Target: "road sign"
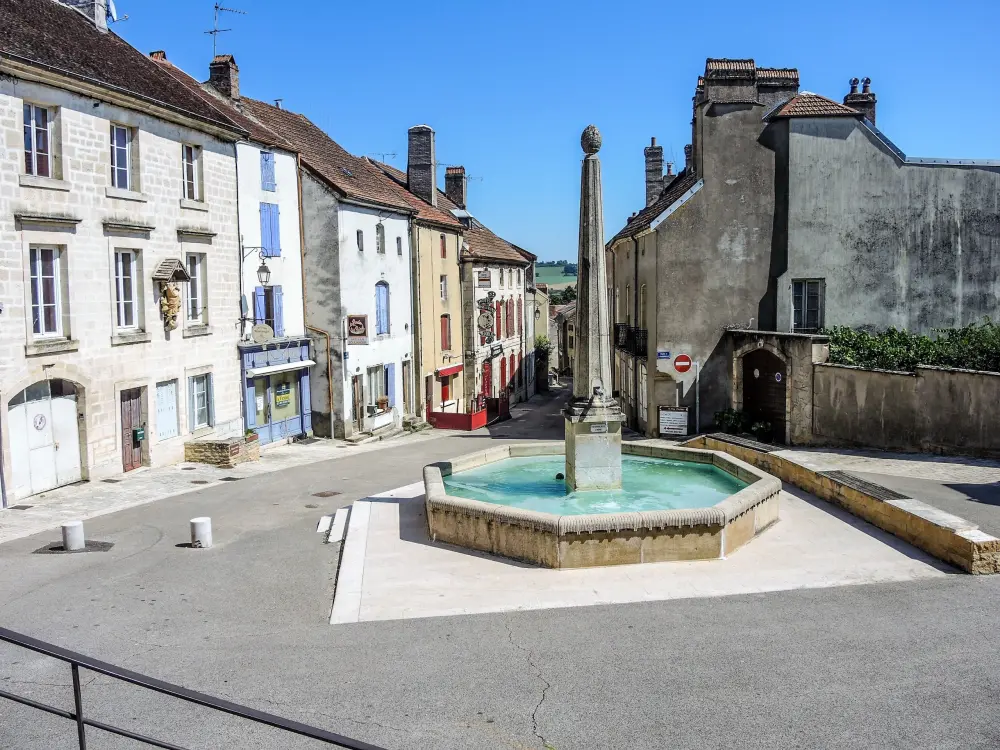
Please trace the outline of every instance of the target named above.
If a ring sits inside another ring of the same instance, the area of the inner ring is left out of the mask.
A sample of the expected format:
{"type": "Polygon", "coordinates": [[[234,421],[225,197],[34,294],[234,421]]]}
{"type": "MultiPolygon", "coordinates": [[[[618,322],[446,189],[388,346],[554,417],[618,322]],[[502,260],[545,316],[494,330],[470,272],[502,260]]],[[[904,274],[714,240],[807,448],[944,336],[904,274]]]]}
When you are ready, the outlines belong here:
{"type": "Polygon", "coordinates": [[[677,356],[674,362],[674,368],[681,373],[687,372],[692,367],[692,361],[689,355],[683,354],[677,356]]]}

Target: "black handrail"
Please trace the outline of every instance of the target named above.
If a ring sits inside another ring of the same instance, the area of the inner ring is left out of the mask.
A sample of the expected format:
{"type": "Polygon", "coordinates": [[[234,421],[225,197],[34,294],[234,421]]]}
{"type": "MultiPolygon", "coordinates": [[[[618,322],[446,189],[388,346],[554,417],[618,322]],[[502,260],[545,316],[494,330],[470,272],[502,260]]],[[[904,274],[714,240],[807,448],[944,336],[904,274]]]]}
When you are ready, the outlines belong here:
{"type": "Polygon", "coordinates": [[[79,674],[80,667],[97,673],[212,709],[313,739],[352,750],[385,750],[379,747],[272,714],[254,709],[140,674],[1,627],[0,640],[71,664],[75,710],[68,711],[0,690],[0,697],[76,722],[80,750],[87,750],[86,727],[88,726],[167,750],[185,750],[185,748],[163,741],[154,739],[86,717],[83,711],[83,700],[79,674]]]}

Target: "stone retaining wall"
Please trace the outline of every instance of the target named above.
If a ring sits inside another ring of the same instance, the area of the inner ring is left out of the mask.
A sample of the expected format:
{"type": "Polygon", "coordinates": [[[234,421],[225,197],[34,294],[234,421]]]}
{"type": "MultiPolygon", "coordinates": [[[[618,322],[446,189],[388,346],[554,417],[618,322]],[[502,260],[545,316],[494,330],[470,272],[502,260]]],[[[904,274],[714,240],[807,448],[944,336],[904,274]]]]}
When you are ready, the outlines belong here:
{"type": "Polygon", "coordinates": [[[185,443],[185,461],[208,464],[224,468],[231,468],[239,464],[250,461],[257,461],[260,457],[260,445],[258,440],[248,440],[244,437],[235,437],[224,439],[208,439],[192,441],[185,443]]]}

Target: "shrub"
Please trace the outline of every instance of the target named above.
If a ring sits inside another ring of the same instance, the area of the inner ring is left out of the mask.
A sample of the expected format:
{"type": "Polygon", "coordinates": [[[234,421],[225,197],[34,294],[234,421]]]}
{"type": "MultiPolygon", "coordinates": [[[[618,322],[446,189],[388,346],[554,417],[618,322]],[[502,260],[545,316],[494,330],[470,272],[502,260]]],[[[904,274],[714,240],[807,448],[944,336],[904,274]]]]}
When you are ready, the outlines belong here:
{"type": "Polygon", "coordinates": [[[723,433],[738,435],[746,431],[748,423],[748,419],[743,412],[730,408],[716,412],[714,416],[715,423],[723,433]]]}

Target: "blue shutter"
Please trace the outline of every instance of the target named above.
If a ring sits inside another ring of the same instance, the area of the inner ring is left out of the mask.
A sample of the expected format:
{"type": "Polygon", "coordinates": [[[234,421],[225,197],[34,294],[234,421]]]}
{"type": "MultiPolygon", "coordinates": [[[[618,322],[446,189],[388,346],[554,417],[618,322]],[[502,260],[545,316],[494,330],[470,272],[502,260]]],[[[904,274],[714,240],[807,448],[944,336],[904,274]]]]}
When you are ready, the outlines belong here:
{"type": "Polygon", "coordinates": [[[273,285],[273,295],[275,335],[279,337],[284,336],[283,315],[283,300],[282,287],[279,285],[273,285]]]}
{"type": "Polygon", "coordinates": [[[270,191],[274,191],[276,187],[275,182],[275,173],[274,154],[269,152],[261,152],[261,186],[262,190],[270,191]]]}
{"type": "Polygon", "coordinates": [[[256,427],[256,397],[254,381],[252,378],[245,378],[245,426],[247,429],[256,427]]]}
{"type": "Polygon", "coordinates": [[[254,295],[254,318],[255,324],[263,323],[266,317],[265,296],[263,287],[259,286],[255,288],[254,295]]]}
{"type": "Polygon", "coordinates": [[[280,230],[279,231],[280,223],[279,221],[280,217],[279,205],[275,204],[270,204],[272,213],[271,224],[271,240],[270,244],[272,257],[277,257],[281,255],[280,230]]]}
{"type": "Polygon", "coordinates": [[[396,404],[395,385],[395,363],[391,363],[386,365],[388,384],[388,398],[389,406],[393,408],[396,404]]]}
{"type": "Polygon", "coordinates": [[[387,284],[376,284],[376,335],[389,334],[389,290],[387,284]]]}
{"type": "Polygon", "coordinates": [[[279,212],[277,204],[260,203],[261,244],[264,257],[275,257],[280,256],[279,212]]]}

